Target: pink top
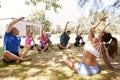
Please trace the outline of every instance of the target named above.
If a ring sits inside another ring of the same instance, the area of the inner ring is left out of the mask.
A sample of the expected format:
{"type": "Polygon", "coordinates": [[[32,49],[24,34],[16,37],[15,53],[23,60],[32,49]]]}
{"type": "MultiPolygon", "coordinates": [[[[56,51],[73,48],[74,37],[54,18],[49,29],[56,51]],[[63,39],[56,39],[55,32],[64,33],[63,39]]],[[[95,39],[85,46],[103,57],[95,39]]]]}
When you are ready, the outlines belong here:
{"type": "Polygon", "coordinates": [[[45,45],[47,42],[47,41],[44,37],[44,35],[42,35],[41,39],[40,37],[40,42],[44,43],[45,45]]]}
{"type": "Polygon", "coordinates": [[[32,37],[28,37],[27,35],[25,42],[25,45],[31,45],[32,37]]]}

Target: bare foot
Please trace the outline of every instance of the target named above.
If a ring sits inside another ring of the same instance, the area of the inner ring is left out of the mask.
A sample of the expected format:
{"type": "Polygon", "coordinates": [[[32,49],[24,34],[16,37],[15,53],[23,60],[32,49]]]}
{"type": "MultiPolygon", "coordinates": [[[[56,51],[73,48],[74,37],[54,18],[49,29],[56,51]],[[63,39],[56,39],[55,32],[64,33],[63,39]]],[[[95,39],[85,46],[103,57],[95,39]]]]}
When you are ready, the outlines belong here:
{"type": "Polygon", "coordinates": [[[25,58],[25,61],[32,61],[32,58],[25,58]]]}

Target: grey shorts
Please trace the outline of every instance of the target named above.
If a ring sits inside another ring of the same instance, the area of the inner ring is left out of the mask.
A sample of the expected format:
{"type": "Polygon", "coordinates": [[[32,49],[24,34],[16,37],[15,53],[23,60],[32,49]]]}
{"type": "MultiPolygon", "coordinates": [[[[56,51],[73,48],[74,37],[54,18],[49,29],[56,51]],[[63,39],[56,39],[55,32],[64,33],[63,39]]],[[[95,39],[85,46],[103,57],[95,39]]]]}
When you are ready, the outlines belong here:
{"type": "Polygon", "coordinates": [[[98,65],[93,66],[89,66],[85,64],[81,61],[79,65],[79,66],[78,70],[77,68],[78,74],[85,75],[90,75],[99,73],[99,69],[98,65]]]}

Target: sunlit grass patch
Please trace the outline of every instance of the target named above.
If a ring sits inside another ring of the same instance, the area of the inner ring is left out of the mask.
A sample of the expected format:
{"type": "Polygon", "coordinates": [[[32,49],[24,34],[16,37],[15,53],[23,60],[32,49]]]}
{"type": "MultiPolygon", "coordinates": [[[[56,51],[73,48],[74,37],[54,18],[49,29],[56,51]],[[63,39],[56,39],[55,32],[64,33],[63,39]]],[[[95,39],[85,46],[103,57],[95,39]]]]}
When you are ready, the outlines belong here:
{"type": "MultiPolygon", "coordinates": [[[[32,61],[28,61],[22,62],[19,64],[12,63],[8,64],[6,64],[1,61],[0,62],[0,80],[119,80],[120,78],[120,71],[114,71],[108,68],[105,64],[101,62],[101,59],[99,60],[101,72],[98,74],[89,76],[85,76],[74,73],[72,69],[68,67],[68,65],[63,62],[62,56],[63,54],[67,54],[71,57],[78,61],[81,61],[82,57],[82,55],[83,47],[75,47],[73,46],[69,49],[63,50],[59,49],[56,45],[53,45],[54,49],[53,51],[51,48],[46,52],[42,52],[44,53],[39,52],[39,53],[35,51],[35,49],[30,51],[28,55],[25,57],[32,57],[33,59],[32,61]]],[[[115,60],[111,60],[113,65],[120,65],[120,57],[118,56],[115,60]]],[[[2,48],[0,48],[0,58],[2,54],[2,48]]],[[[119,51],[120,49],[120,43],[119,45],[119,51]]]]}

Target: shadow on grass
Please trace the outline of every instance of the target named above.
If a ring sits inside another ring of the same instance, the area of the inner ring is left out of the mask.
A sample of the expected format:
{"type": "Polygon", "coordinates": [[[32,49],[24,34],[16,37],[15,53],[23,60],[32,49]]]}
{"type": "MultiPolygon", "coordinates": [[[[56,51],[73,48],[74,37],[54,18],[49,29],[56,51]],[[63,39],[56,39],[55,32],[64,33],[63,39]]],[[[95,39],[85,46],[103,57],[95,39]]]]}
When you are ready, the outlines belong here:
{"type": "MultiPolygon", "coordinates": [[[[0,61],[0,79],[5,79],[10,80],[8,79],[16,80],[16,79],[21,80],[27,79],[42,80],[43,76],[45,80],[120,80],[120,71],[116,71],[110,70],[107,66],[106,68],[105,64],[100,64],[101,72],[98,74],[90,76],[83,76],[75,73],[63,62],[62,57],[63,54],[67,54],[74,59],[78,61],[81,61],[82,55],[83,47],[74,47],[74,46],[69,49],[64,50],[60,50],[56,45],[53,45],[54,49],[55,50],[49,49],[47,52],[43,53],[38,53],[34,51],[36,50],[31,50],[29,54],[25,57],[32,57],[33,59],[32,61],[28,61],[22,62],[18,65],[14,63],[6,64],[1,62],[3,61],[0,61]],[[15,79],[12,79],[13,76],[15,79]]],[[[120,65],[120,52],[118,57],[114,61],[112,61],[114,65],[120,65]]],[[[2,48],[0,48],[0,58],[2,54],[2,48]]],[[[119,49],[120,51],[120,46],[119,49]]]]}

